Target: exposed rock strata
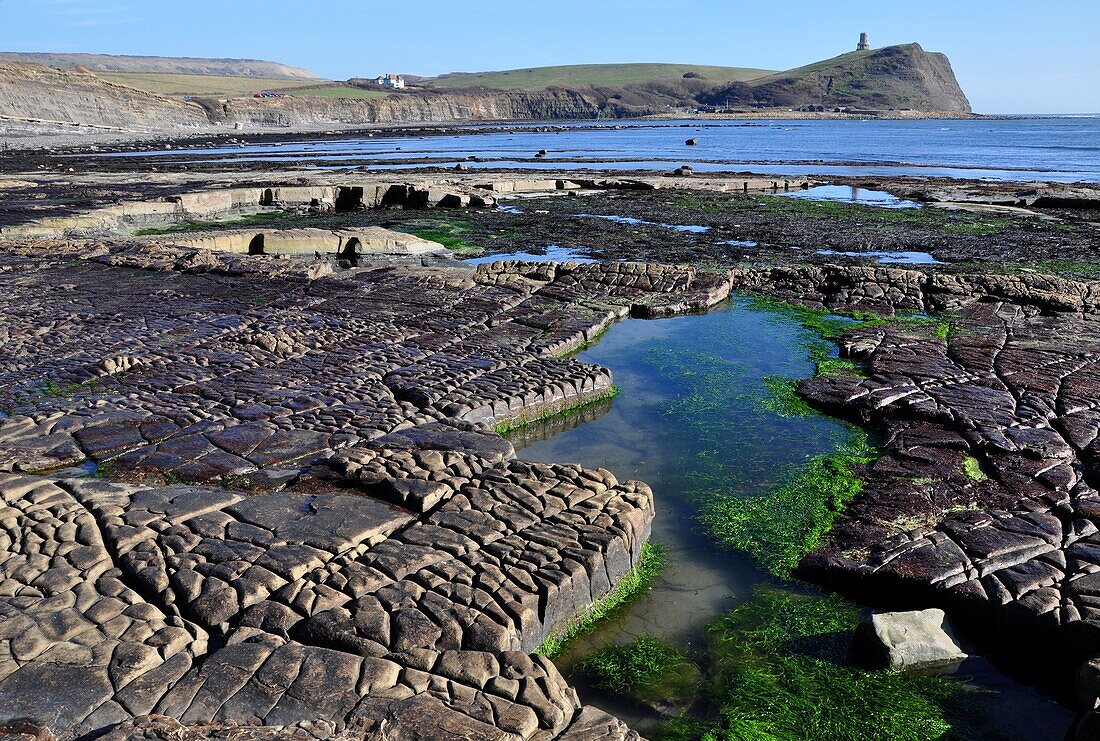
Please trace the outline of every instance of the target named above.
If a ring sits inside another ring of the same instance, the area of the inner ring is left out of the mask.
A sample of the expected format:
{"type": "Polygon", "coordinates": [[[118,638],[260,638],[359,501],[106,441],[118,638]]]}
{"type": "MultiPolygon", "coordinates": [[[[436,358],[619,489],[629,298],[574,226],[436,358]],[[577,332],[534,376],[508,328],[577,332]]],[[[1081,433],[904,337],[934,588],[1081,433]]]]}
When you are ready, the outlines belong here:
{"type": "MultiPolygon", "coordinates": [[[[892,603],[913,606],[944,605],[969,622],[994,629],[989,635],[1048,649],[1048,663],[1100,654],[1100,424],[1100,320],[1096,307],[1100,285],[1039,276],[928,276],[908,270],[790,268],[737,276],[734,283],[833,308],[949,310],[952,328],[945,338],[929,327],[891,326],[849,331],[840,342],[843,355],[862,362],[867,377],[823,376],[801,384],[800,391],[819,407],[872,424],[881,433],[884,456],[864,471],[865,489],[841,514],[826,546],[804,559],[800,571],[817,581],[892,603]]],[[[1097,683],[1084,671],[1082,710],[1097,708],[1097,683]]],[[[1078,738],[1092,738],[1100,715],[1083,720],[1078,738]]]]}
{"type": "Polygon", "coordinates": [[[703,307],[728,294],[728,278],[680,268],[637,265],[555,265],[533,272],[498,264],[478,272],[390,269],[329,278],[306,263],[143,246],[56,245],[9,249],[1,256],[4,416],[0,423],[0,501],[0,724],[30,719],[64,739],[111,728],[111,738],[223,737],[288,738],[438,738],[531,739],[638,738],[618,720],[581,705],[551,662],[529,654],[550,632],[612,588],[635,563],[653,517],[652,494],[644,484],[618,481],[607,471],[517,462],[510,445],[476,422],[496,422],[581,402],[611,384],[607,371],[557,357],[617,317],[703,307]],[[120,483],[55,470],[92,459],[120,483]]]}
{"type": "Polygon", "coordinates": [[[561,120],[593,120],[599,115],[643,115],[657,111],[648,107],[632,108],[618,105],[611,97],[614,91],[558,88],[540,91],[508,91],[486,90],[471,92],[426,93],[415,95],[393,95],[379,99],[296,98],[261,99],[242,98],[226,101],[219,110],[212,111],[211,119],[216,122],[244,123],[256,126],[292,126],[312,123],[353,124],[450,122],[456,121],[561,120]]]}
{"type": "Polygon", "coordinates": [[[0,62],[0,118],[28,121],[75,124],[111,128],[143,128],[153,130],[164,130],[182,127],[208,127],[209,119],[201,106],[106,82],[89,75],[55,70],[37,65],[0,62]]]}

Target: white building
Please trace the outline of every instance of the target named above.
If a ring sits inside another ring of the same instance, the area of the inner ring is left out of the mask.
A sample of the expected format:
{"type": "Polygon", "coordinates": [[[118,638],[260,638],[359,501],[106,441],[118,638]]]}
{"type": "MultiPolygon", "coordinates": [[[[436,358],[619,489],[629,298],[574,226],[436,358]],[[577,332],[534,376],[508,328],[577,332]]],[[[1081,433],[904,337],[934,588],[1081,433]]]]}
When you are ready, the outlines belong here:
{"type": "Polygon", "coordinates": [[[379,76],[375,81],[378,86],[389,87],[395,89],[402,89],[406,87],[406,84],[404,78],[398,75],[390,74],[383,76],[379,76]]]}

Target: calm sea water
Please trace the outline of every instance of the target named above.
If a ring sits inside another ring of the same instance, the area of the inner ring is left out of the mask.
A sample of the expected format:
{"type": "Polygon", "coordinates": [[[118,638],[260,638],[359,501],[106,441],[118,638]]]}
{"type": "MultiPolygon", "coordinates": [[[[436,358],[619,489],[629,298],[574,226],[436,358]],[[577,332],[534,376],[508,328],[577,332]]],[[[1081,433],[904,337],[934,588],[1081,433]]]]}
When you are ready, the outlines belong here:
{"type": "MultiPolygon", "coordinates": [[[[707,624],[749,599],[758,584],[780,584],[745,555],[718,547],[697,521],[700,508],[718,494],[747,497],[762,495],[815,455],[831,451],[850,438],[851,430],[835,419],[817,415],[785,417],[761,404],[768,396],[765,379],[771,376],[798,378],[813,374],[807,343],[817,338],[789,318],[760,309],[736,296],[730,303],[707,314],[648,321],[633,318],[617,325],[578,358],[610,368],[622,393],[612,401],[573,419],[556,418],[517,430],[512,439],[522,460],[569,462],[610,469],[620,480],[642,479],[654,487],[656,512],[652,540],[666,547],[668,565],[647,594],[575,642],[556,662],[578,685],[584,700],[609,709],[643,730],[655,719],[649,712],[596,691],[574,672],[579,662],[609,642],[620,643],[653,634],[684,648],[698,647],[707,624]]],[[[1073,715],[1053,701],[999,673],[982,658],[966,662],[956,676],[978,691],[975,697],[993,712],[1001,738],[1034,741],[1061,741],[1073,715]]],[[[802,591],[805,585],[787,585],[802,591]]]]}
{"type": "Polygon", "coordinates": [[[686,163],[701,171],[743,170],[779,174],[856,175],[918,175],[969,178],[1100,182],[1100,115],[999,120],[817,120],[623,122],[591,128],[591,124],[552,125],[561,131],[537,131],[538,125],[518,125],[508,132],[479,133],[476,125],[455,136],[345,138],[202,150],[126,153],[115,156],[154,156],[186,161],[207,160],[274,161],[330,167],[363,166],[380,169],[424,166],[408,160],[430,160],[429,164],[450,165],[472,156],[484,161],[467,163],[472,167],[503,167],[533,169],[663,170],[686,163]],[[685,146],[688,138],[697,139],[697,146],[685,146]],[[548,152],[543,159],[534,158],[541,149],[548,152]]]}

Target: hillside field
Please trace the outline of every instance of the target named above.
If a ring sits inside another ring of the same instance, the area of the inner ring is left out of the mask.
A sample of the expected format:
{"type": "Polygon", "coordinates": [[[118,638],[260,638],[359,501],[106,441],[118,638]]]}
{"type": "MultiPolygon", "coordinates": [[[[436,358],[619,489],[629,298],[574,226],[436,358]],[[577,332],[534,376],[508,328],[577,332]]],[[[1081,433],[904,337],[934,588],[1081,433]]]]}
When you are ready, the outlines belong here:
{"type": "Polygon", "coordinates": [[[709,85],[716,85],[753,80],[773,73],[772,71],[750,68],[652,63],[555,66],[480,73],[463,73],[423,80],[421,84],[430,88],[447,89],[482,87],[505,90],[540,90],[550,87],[620,87],[651,82],[658,80],[681,79],[687,73],[698,75],[709,85]]]}
{"type": "Polygon", "coordinates": [[[241,97],[264,91],[290,91],[301,86],[314,86],[325,81],[314,79],[285,79],[166,73],[104,73],[95,73],[100,79],[150,92],[173,97],[196,96],[225,97],[241,97]]]}

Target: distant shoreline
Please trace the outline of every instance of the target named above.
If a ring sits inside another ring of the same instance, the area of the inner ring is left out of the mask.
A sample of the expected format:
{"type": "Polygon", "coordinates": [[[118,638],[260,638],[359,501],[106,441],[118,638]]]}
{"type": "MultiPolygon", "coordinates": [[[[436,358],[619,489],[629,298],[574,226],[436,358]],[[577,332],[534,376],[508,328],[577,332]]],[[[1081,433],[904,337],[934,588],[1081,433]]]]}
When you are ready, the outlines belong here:
{"type": "Polygon", "coordinates": [[[0,154],[29,154],[45,150],[79,152],[103,148],[122,151],[166,147],[194,147],[209,143],[219,147],[246,138],[252,143],[295,141],[332,136],[349,136],[382,134],[388,136],[430,136],[503,132],[540,127],[580,130],[600,130],[631,126],[659,125],[673,121],[717,123],[725,121],[843,120],[862,121],[974,120],[979,121],[1075,118],[1097,118],[1100,114],[991,114],[944,112],[888,112],[895,115],[767,110],[758,112],[685,114],[673,113],[634,117],[596,120],[559,119],[555,120],[466,120],[423,123],[320,123],[296,126],[248,126],[238,129],[225,125],[205,127],[139,131],[110,130],[99,127],[0,118],[0,154]]]}

